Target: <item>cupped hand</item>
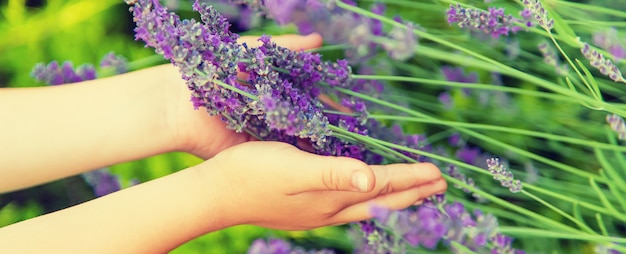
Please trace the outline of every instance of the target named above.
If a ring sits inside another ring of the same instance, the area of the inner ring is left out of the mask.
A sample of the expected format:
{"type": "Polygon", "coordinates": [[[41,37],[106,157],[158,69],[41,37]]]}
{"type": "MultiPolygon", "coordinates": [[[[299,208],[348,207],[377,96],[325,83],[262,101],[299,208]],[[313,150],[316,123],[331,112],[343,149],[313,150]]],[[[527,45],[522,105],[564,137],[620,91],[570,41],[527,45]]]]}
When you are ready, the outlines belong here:
{"type": "MultiPolygon", "coordinates": [[[[173,137],[174,141],[180,144],[178,150],[191,153],[202,158],[210,158],[219,152],[229,147],[251,140],[251,136],[245,132],[239,133],[226,128],[226,124],[221,120],[219,116],[210,117],[204,108],[194,109],[190,100],[190,93],[177,71],[173,68],[170,68],[168,76],[173,84],[169,84],[172,88],[168,93],[174,96],[172,107],[168,114],[169,126],[172,126],[173,137]]],[[[305,50],[319,47],[322,43],[322,38],[317,34],[313,34],[308,36],[288,35],[274,36],[271,40],[282,46],[294,50],[305,50]]],[[[245,43],[249,46],[253,47],[262,44],[258,40],[259,37],[245,36],[240,38],[239,43],[245,43]]]]}
{"type": "Polygon", "coordinates": [[[370,166],[358,160],[344,157],[321,156],[302,151],[292,145],[278,142],[254,141],[230,147],[204,163],[211,166],[201,167],[203,177],[212,192],[219,192],[225,206],[224,213],[228,213],[238,221],[234,224],[252,224],[270,228],[288,230],[305,230],[330,225],[342,224],[371,218],[370,209],[373,204],[393,209],[403,209],[435,194],[445,192],[447,185],[437,167],[430,163],[408,164],[395,164],[380,166],[370,166]]]}

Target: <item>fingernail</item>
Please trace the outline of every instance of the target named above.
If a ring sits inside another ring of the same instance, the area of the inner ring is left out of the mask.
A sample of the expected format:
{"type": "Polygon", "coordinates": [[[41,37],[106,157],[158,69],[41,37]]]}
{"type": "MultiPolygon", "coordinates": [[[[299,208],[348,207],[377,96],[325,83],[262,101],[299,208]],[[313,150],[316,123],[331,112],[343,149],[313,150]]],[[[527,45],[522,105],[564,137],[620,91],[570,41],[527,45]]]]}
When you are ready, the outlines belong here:
{"type": "Polygon", "coordinates": [[[353,187],[359,191],[364,192],[366,192],[368,188],[368,178],[366,174],[362,172],[354,172],[352,178],[352,183],[353,187]]]}

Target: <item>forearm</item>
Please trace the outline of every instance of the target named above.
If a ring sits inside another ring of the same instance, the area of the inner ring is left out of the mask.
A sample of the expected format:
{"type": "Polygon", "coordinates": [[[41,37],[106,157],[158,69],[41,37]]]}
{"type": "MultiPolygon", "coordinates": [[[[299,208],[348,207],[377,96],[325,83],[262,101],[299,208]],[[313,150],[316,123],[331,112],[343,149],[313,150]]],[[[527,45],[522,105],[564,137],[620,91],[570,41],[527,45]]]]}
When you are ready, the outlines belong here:
{"type": "Polygon", "coordinates": [[[53,87],[0,89],[0,117],[2,124],[0,135],[0,183],[0,193],[11,190],[30,186],[121,162],[132,160],[176,149],[176,143],[168,129],[165,106],[170,98],[163,89],[167,89],[166,85],[176,86],[181,84],[164,84],[174,69],[170,66],[161,66],[99,80],[53,87]]]}
{"type": "Polygon", "coordinates": [[[222,199],[223,195],[213,188],[215,179],[206,179],[207,163],[203,163],[204,169],[197,166],[145,183],[116,192],[98,199],[53,213],[15,224],[0,229],[0,253],[163,253],[207,232],[218,230],[235,224],[224,206],[227,201],[222,199]]]}

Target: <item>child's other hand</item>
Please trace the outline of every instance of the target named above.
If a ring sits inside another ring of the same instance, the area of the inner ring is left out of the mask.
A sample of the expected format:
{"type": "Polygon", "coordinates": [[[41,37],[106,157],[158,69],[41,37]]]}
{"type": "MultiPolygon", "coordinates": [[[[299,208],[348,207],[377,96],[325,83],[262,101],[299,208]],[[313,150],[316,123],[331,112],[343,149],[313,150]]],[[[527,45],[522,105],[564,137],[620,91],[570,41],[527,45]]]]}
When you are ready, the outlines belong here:
{"type": "Polygon", "coordinates": [[[223,213],[229,213],[235,224],[252,224],[275,229],[294,230],[304,230],[323,226],[341,224],[370,218],[370,205],[375,204],[394,209],[403,209],[432,195],[445,192],[447,186],[438,168],[429,163],[411,164],[394,164],[382,166],[369,166],[359,160],[343,157],[322,156],[304,152],[289,144],[278,142],[255,141],[234,146],[225,150],[206,162],[207,167],[200,165],[201,181],[206,181],[207,195],[220,195],[225,207],[223,213]]]}

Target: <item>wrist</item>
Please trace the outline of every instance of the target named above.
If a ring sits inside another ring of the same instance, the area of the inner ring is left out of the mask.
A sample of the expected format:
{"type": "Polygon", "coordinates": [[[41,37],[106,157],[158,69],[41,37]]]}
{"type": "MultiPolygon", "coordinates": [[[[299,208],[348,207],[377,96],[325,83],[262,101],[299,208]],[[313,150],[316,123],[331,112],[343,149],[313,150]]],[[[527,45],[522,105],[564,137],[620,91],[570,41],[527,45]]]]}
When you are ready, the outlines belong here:
{"type": "Polygon", "coordinates": [[[189,152],[193,150],[194,143],[190,137],[191,132],[187,125],[189,124],[192,117],[189,113],[203,113],[201,112],[194,112],[190,100],[190,93],[186,86],[185,82],[181,77],[176,67],[171,64],[163,64],[152,68],[155,74],[160,76],[158,86],[163,95],[164,100],[158,103],[163,107],[165,125],[167,134],[170,140],[169,144],[172,151],[189,152]]]}
{"type": "Polygon", "coordinates": [[[207,215],[207,225],[212,228],[206,228],[207,232],[243,224],[247,224],[246,216],[243,212],[242,206],[237,203],[238,199],[231,194],[236,193],[236,187],[231,183],[224,182],[225,177],[224,172],[220,167],[222,167],[216,159],[210,159],[187,170],[191,171],[187,175],[190,177],[189,182],[197,189],[197,194],[201,197],[203,213],[207,215]]]}

